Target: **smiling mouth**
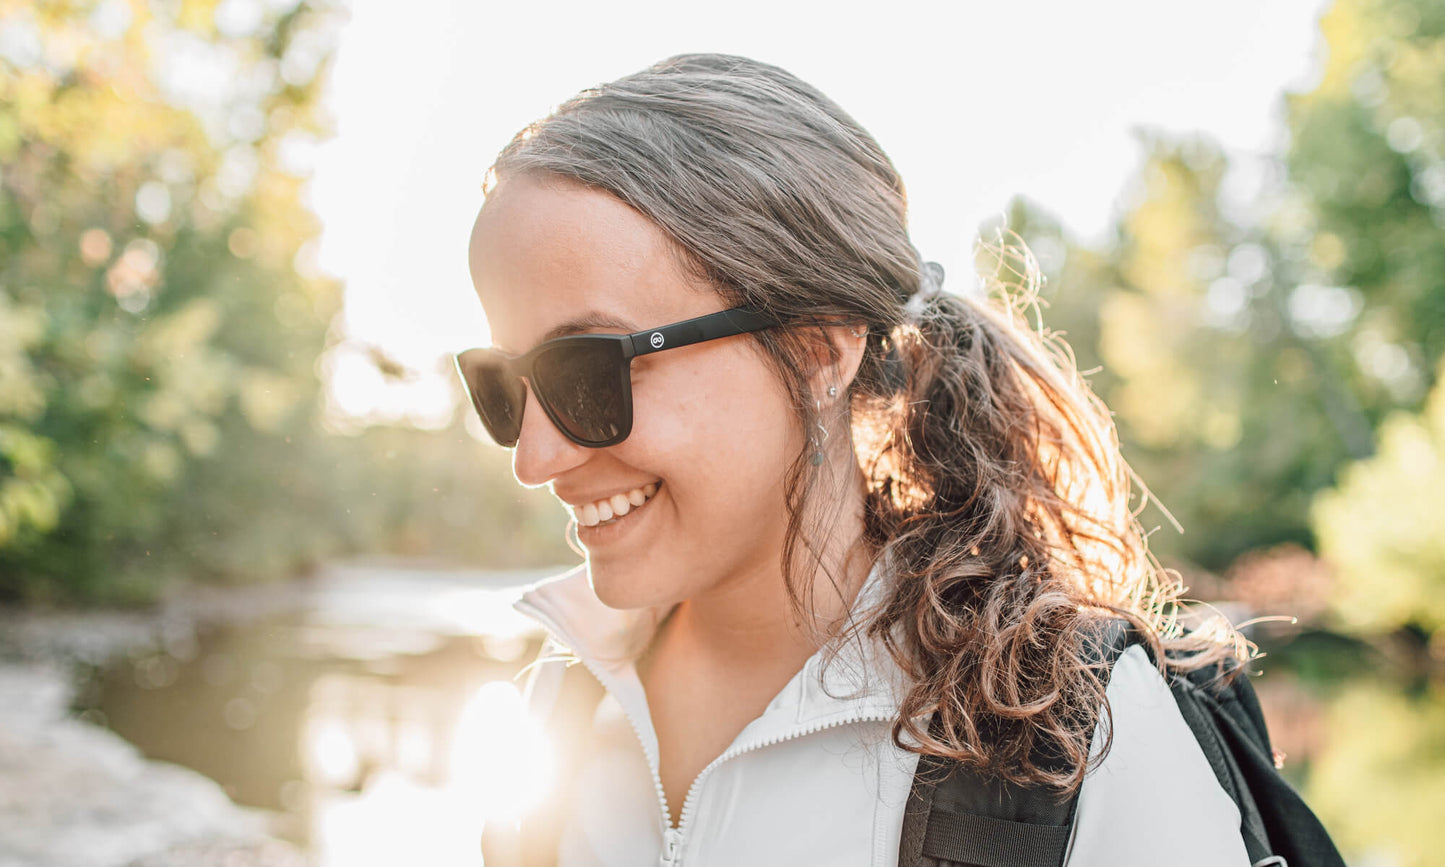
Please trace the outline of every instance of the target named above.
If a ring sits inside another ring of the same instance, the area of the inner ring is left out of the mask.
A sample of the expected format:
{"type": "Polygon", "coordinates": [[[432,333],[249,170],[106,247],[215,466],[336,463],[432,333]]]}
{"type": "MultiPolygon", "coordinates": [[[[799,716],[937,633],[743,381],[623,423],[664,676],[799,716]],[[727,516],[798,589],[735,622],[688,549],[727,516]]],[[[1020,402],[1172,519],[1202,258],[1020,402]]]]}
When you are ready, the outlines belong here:
{"type": "Polygon", "coordinates": [[[645,505],[656,493],[661,483],[649,483],[649,484],[584,505],[570,507],[578,526],[587,528],[610,524],[645,505]]]}

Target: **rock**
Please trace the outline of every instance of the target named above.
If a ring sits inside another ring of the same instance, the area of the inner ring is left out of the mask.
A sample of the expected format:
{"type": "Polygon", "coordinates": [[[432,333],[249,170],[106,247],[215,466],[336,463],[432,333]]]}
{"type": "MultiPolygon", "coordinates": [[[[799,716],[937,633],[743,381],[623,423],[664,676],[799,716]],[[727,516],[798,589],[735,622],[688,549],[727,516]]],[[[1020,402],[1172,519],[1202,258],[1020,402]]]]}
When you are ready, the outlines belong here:
{"type": "Polygon", "coordinates": [[[132,863],[129,867],[195,867],[201,865],[220,867],[306,867],[311,861],[294,847],[272,840],[256,842],[216,842],[181,845],[165,852],[147,856],[132,863]]]}

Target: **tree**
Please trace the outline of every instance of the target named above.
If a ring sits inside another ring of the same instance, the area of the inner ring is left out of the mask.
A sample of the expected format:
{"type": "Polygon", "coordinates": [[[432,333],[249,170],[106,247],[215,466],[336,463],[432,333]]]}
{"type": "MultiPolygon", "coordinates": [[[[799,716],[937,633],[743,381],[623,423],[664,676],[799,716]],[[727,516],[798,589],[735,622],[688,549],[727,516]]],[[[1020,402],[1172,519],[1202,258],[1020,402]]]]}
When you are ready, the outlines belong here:
{"type": "Polygon", "coordinates": [[[1321,23],[1329,55],[1319,85],[1287,100],[1288,147],[1278,156],[1231,158],[1206,141],[1187,137],[1144,137],[1144,164],[1110,243],[1088,250],[1025,206],[1014,209],[1025,240],[1064,252],[1050,274],[1051,325],[1070,334],[1084,367],[1098,363],[1095,387],[1115,411],[1126,456],[1186,529],[1182,537],[1166,531],[1153,537],[1156,550],[1176,563],[1221,571],[1245,551],[1285,543],[1314,545],[1309,503],[1352,461],[1368,458],[1375,446],[1375,429],[1392,411],[1418,410],[1445,345],[1445,3],[1440,0],[1337,0],[1321,23]]]}
{"type": "Polygon", "coordinates": [[[317,227],[298,197],[304,174],[293,157],[324,130],[313,109],[335,12],[315,4],[255,6],[256,18],[236,15],[233,5],[193,0],[175,4],[78,1],[0,5],[6,48],[0,60],[0,304],[7,338],[0,347],[0,597],[142,596],[172,573],[292,568],[333,545],[324,526],[308,532],[306,513],[323,488],[305,467],[318,391],[313,365],[340,298],[334,283],[298,272],[294,264],[317,227]],[[269,523],[270,531],[244,558],[227,549],[240,528],[269,523]],[[255,511],[227,511],[244,502],[255,511]]]}
{"type": "Polygon", "coordinates": [[[1445,476],[1445,397],[1440,382],[1445,344],[1445,3],[1438,0],[1338,0],[1322,23],[1332,56],[1318,89],[1291,102],[1294,137],[1289,159],[1320,246],[1332,251],[1327,264],[1333,278],[1358,288],[1363,308],[1349,341],[1362,398],[1385,419],[1376,432],[1378,452],[1345,467],[1336,486],[1320,494],[1312,516],[1320,549],[1338,573],[1334,610],[1344,629],[1368,636],[1414,628],[1428,637],[1445,627],[1445,547],[1441,546],[1439,493],[1445,476]]]}
{"type": "Polygon", "coordinates": [[[1445,502],[1440,495],[1445,489],[1445,385],[1437,385],[1420,414],[1400,413],[1388,418],[1379,431],[1379,450],[1372,458],[1349,465],[1337,487],[1320,494],[1313,514],[1322,555],[1335,567],[1337,588],[1332,601],[1336,617],[1347,630],[1372,637],[1412,626],[1426,635],[1445,635],[1445,502]]]}
{"type": "Polygon", "coordinates": [[[1289,99],[1290,143],[1288,162],[1291,180],[1301,199],[1299,230],[1312,236],[1321,270],[1331,283],[1358,291],[1363,308],[1350,347],[1371,391],[1368,404],[1417,408],[1434,375],[1434,362],[1445,350],[1445,4],[1438,0],[1336,0],[1321,24],[1329,55],[1321,81],[1313,91],[1289,99]]]}
{"type": "Polygon", "coordinates": [[[1182,535],[1171,531],[1163,514],[1145,514],[1146,523],[1162,528],[1151,540],[1156,552],[1177,565],[1222,571],[1243,552],[1282,543],[1311,544],[1307,510],[1313,493],[1331,483],[1337,465],[1370,446],[1370,422],[1341,372],[1335,345],[1352,320],[1351,294],[1311,281],[1308,260],[1275,229],[1276,215],[1288,207],[1288,189],[1277,161],[1242,167],[1205,139],[1142,138],[1145,160],[1110,243],[1099,249],[1084,248],[1040,215],[1018,206],[1014,220],[1027,244],[1057,253],[1044,297],[1049,304],[1048,323],[1068,336],[1083,369],[1097,368],[1091,384],[1113,410],[1125,454],[1151,491],[1185,528],[1182,535]],[[1256,179],[1249,202],[1239,201],[1239,176],[1248,170],[1256,179]],[[1321,313],[1300,303],[1318,296],[1334,305],[1321,313]]]}

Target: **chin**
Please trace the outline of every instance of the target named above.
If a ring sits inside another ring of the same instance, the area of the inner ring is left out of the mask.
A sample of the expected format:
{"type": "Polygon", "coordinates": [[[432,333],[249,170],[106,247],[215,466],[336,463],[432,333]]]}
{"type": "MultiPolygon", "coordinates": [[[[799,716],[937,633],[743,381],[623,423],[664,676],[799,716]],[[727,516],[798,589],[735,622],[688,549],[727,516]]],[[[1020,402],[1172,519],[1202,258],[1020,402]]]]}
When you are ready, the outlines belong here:
{"type": "Polygon", "coordinates": [[[641,576],[655,578],[657,571],[634,564],[629,567],[614,563],[601,562],[590,558],[588,564],[589,581],[599,600],[609,608],[624,610],[642,609],[674,604],[678,601],[674,596],[649,581],[639,580],[641,576]]]}

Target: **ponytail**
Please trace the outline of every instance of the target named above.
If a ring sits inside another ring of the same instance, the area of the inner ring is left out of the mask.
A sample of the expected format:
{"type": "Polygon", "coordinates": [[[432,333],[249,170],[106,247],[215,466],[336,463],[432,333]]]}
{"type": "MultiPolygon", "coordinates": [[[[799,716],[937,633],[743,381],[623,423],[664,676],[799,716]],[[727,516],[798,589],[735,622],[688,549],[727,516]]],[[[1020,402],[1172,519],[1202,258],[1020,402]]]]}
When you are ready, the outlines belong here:
{"type": "Polygon", "coordinates": [[[1090,739],[1101,712],[1107,714],[1106,679],[1089,650],[1108,619],[1126,618],[1161,651],[1163,641],[1186,654],[1193,666],[1221,652],[1177,636],[1170,620],[1181,587],[1149,556],[1142,531],[1128,504],[1132,478],[1121,457],[1108,411],[1087,387],[1063,341],[1026,325],[1025,315],[1036,310],[1037,271],[1025,247],[996,247],[999,262],[1022,281],[993,280],[989,295],[977,299],[931,292],[925,275],[914,314],[892,334],[892,347],[904,372],[899,393],[868,398],[855,412],[882,420],[883,435],[873,453],[860,456],[870,483],[866,533],[887,559],[893,579],[888,596],[868,626],[913,682],[894,726],[893,739],[904,748],[951,759],[1018,782],[1069,789],[1079,784],[1089,763],[1090,739]]]}

